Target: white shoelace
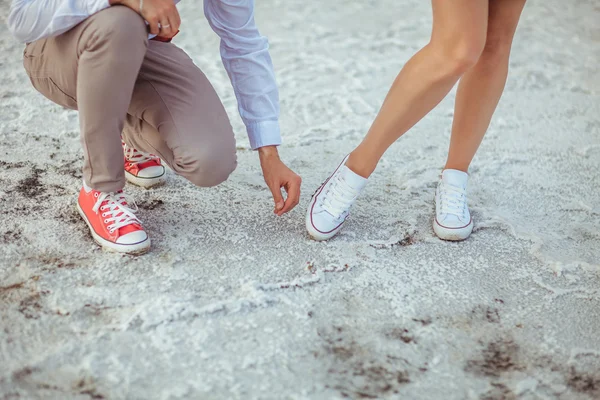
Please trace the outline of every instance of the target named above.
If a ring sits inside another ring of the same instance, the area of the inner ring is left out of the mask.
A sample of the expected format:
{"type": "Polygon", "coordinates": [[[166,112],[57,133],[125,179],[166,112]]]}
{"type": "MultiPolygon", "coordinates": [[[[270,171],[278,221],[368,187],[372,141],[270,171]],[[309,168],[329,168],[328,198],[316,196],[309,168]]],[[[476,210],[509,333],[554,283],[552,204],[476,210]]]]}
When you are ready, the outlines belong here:
{"type": "Polygon", "coordinates": [[[322,200],[321,205],[325,211],[332,215],[335,219],[339,219],[350,207],[359,194],[360,193],[351,187],[337,174],[333,179],[332,183],[327,190],[322,200]]]}
{"type": "Polygon", "coordinates": [[[461,218],[466,217],[467,197],[466,189],[442,183],[439,188],[440,194],[440,213],[454,215],[461,218]]]}
{"type": "Polygon", "coordinates": [[[133,214],[139,209],[132,198],[122,193],[104,193],[96,192],[97,200],[92,210],[95,212],[102,211],[102,216],[104,219],[104,223],[107,224],[107,228],[111,234],[118,229],[136,223],[141,224],[141,221],[133,214]],[[130,203],[134,205],[134,209],[129,207],[130,203]]]}
{"type": "Polygon", "coordinates": [[[127,144],[123,143],[125,158],[130,162],[136,164],[140,164],[149,161],[156,160],[159,158],[152,154],[139,151],[133,147],[129,147],[127,144]]]}

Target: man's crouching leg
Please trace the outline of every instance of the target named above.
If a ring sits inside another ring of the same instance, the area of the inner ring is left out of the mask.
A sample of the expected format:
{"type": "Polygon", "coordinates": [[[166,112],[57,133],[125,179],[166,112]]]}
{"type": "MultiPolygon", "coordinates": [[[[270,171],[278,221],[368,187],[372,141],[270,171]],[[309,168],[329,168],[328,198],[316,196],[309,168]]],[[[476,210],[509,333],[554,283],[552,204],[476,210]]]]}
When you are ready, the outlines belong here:
{"type": "Polygon", "coordinates": [[[135,87],[124,133],[125,142],[141,151],[158,155],[173,171],[200,187],[212,187],[224,182],[235,169],[237,164],[235,138],[230,122],[223,106],[213,87],[202,72],[184,52],[172,43],[151,41],[135,87]]]}
{"type": "Polygon", "coordinates": [[[221,146],[205,143],[205,146],[197,148],[181,148],[174,151],[175,157],[173,167],[176,173],[184,177],[197,186],[202,187],[212,187],[220,184],[227,180],[231,173],[235,170],[237,163],[235,152],[230,149],[225,149],[221,146]]]}

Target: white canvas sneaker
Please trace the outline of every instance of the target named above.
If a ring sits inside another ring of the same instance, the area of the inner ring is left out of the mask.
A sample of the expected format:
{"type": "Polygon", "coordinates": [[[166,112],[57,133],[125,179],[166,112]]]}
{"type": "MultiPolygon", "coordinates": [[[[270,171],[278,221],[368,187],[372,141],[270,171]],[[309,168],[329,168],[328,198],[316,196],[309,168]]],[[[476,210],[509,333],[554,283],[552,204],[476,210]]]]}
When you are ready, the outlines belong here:
{"type": "Polygon", "coordinates": [[[433,223],[433,228],[435,233],[440,239],[452,241],[458,241],[463,240],[469,237],[473,228],[473,222],[468,208],[467,199],[467,188],[468,174],[458,170],[447,169],[442,172],[442,175],[436,190],[435,203],[436,214],[433,223]]]}
{"type": "Polygon", "coordinates": [[[321,241],[326,240],[334,236],[338,233],[349,214],[349,210],[367,183],[367,179],[360,176],[349,169],[345,164],[349,156],[347,156],[329,178],[317,189],[310,202],[306,216],[306,228],[310,236],[317,241],[321,241]]]}

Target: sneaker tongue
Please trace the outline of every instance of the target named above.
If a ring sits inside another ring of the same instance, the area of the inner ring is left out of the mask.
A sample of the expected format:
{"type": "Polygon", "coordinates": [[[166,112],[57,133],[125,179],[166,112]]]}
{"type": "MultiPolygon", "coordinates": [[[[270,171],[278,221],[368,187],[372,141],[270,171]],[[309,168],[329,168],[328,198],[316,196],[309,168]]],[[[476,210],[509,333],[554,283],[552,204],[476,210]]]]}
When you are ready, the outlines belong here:
{"type": "Polygon", "coordinates": [[[123,236],[126,234],[133,232],[135,232],[141,229],[140,225],[136,223],[132,223],[132,224],[119,228],[119,236],[123,236]]]}
{"type": "Polygon", "coordinates": [[[449,185],[461,188],[466,189],[468,180],[468,174],[465,172],[459,170],[447,169],[442,172],[442,182],[449,185]]]}
{"type": "Polygon", "coordinates": [[[142,163],[138,163],[139,170],[140,169],[142,169],[150,167],[159,166],[161,165],[159,161],[157,160],[149,160],[142,163]]]}
{"type": "MultiPolygon", "coordinates": [[[[129,233],[137,231],[141,229],[141,225],[138,223],[133,222],[128,225],[119,228],[119,236],[122,236],[129,233]]],[[[121,222],[122,220],[126,218],[126,217],[123,212],[119,212],[116,217],[117,218],[117,222],[121,222]]]]}
{"type": "Polygon", "coordinates": [[[365,178],[357,174],[351,170],[344,164],[340,169],[340,174],[341,178],[345,181],[345,183],[353,189],[360,191],[364,188],[368,180],[365,178]]]}

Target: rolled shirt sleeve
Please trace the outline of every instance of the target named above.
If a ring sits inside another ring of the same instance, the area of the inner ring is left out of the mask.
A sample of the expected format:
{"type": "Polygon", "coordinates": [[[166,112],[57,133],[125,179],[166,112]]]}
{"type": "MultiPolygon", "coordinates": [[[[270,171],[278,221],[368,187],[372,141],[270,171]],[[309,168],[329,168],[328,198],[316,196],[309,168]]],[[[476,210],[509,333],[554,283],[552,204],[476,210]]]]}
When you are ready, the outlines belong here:
{"type": "Polygon", "coordinates": [[[251,147],[255,149],[265,146],[281,144],[281,138],[279,122],[279,95],[272,62],[269,52],[268,40],[258,32],[254,18],[254,0],[204,0],[204,9],[205,15],[212,29],[217,33],[221,40],[220,50],[222,61],[231,81],[238,103],[238,108],[242,119],[247,129],[251,147]]]}
{"type": "Polygon", "coordinates": [[[110,6],[109,0],[12,0],[7,20],[7,24],[10,31],[20,42],[32,42],[46,37],[55,36],[62,34],[92,15],[110,6]]]}

